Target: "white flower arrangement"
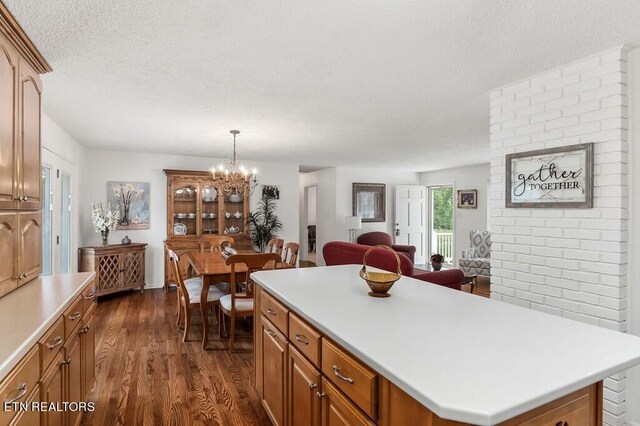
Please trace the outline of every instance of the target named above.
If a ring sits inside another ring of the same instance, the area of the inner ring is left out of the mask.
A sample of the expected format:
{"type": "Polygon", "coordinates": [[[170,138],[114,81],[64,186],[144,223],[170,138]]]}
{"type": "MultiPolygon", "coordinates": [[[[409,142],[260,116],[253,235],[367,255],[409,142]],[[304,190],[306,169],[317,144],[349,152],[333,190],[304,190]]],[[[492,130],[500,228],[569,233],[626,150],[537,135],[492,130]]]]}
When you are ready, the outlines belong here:
{"type": "Polygon", "coordinates": [[[106,211],[103,207],[102,203],[94,203],[92,206],[92,220],[96,233],[101,233],[108,230],[115,230],[120,218],[120,213],[117,207],[112,208],[110,202],[107,206],[106,211]]]}

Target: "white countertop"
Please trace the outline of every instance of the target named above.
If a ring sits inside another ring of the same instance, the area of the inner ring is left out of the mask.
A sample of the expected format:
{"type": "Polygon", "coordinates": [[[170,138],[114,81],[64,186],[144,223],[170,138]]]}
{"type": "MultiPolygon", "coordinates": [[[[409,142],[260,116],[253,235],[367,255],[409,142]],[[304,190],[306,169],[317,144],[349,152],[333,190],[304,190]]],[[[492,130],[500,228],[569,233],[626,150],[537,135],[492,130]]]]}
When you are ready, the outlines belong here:
{"type": "Polygon", "coordinates": [[[442,418],[476,424],[489,425],[501,422],[603,379],[610,375],[640,363],[640,338],[562,318],[404,277],[394,284],[389,298],[378,299],[367,295],[369,289],[358,273],[360,267],[355,265],[263,271],[252,274],[256,282],[321,331],[442,418]]]}
{"type": "Polygon", "coordinates": [[[41,276],[0,298],[0,380],[6,376],[11,370],[58,318],[94,277],[95,273],[90,272],[64,275],[41,276]]]}

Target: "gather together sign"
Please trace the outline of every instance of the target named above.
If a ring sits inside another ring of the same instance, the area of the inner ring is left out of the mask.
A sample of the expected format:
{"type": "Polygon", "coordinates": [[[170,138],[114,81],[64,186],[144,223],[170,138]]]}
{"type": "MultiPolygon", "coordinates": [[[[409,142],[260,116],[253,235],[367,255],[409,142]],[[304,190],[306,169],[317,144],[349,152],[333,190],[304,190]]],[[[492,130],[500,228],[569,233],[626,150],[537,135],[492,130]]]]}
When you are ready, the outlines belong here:
{"type": "Polygon", "coordinates": [[[537,208],[545,207],[568,208],[591,208],[593,204],[593,143],[581,144],[506,155],[506,207],[514,207],[537,208]]]}

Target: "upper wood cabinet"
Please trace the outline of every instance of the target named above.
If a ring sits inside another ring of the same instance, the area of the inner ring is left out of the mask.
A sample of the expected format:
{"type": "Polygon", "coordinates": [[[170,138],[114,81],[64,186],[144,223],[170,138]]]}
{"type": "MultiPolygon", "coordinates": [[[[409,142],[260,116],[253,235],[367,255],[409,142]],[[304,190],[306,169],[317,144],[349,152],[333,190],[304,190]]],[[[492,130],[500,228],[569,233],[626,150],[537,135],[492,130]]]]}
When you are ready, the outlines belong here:
{"type": "Polygon", "coordinates": [[[9,40],[0,32],[0,209],[10,209],[33,210],[40,208],[40,192],[41,102],[42,87],[38,73],[16,51],[9,40]]]}
{"type": "Polygon", "coordinates": [[[41,274],[41,211],[18,212],[14,211],[0,211],[0,258],[4,261],[0,262],[0,297],[41,274]]]}

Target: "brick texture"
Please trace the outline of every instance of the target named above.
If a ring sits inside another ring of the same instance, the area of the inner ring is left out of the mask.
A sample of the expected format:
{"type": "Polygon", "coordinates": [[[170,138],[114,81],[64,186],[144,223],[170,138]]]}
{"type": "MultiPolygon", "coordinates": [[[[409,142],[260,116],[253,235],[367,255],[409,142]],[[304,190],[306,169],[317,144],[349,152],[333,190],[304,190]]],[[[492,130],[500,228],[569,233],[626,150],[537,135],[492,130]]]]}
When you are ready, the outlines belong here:
{"type": "MultiPolygon", "coordinates": [[[[490,92],[491,148],[490,228],[493,233],[491,298],[619,331],[627,331],[627,285],[629,194],[629,171],[627,71],[627,51],[623,48],[615,48],[490,92]],[[505,158],[506,154],[590,142],[595,142],[594,169],[594,209],[539,209],[505,208],[505,158]]],[[[623,373],[605,380],[604,423],[612,425],[626,424],[626,381],[623,373]]]]}

